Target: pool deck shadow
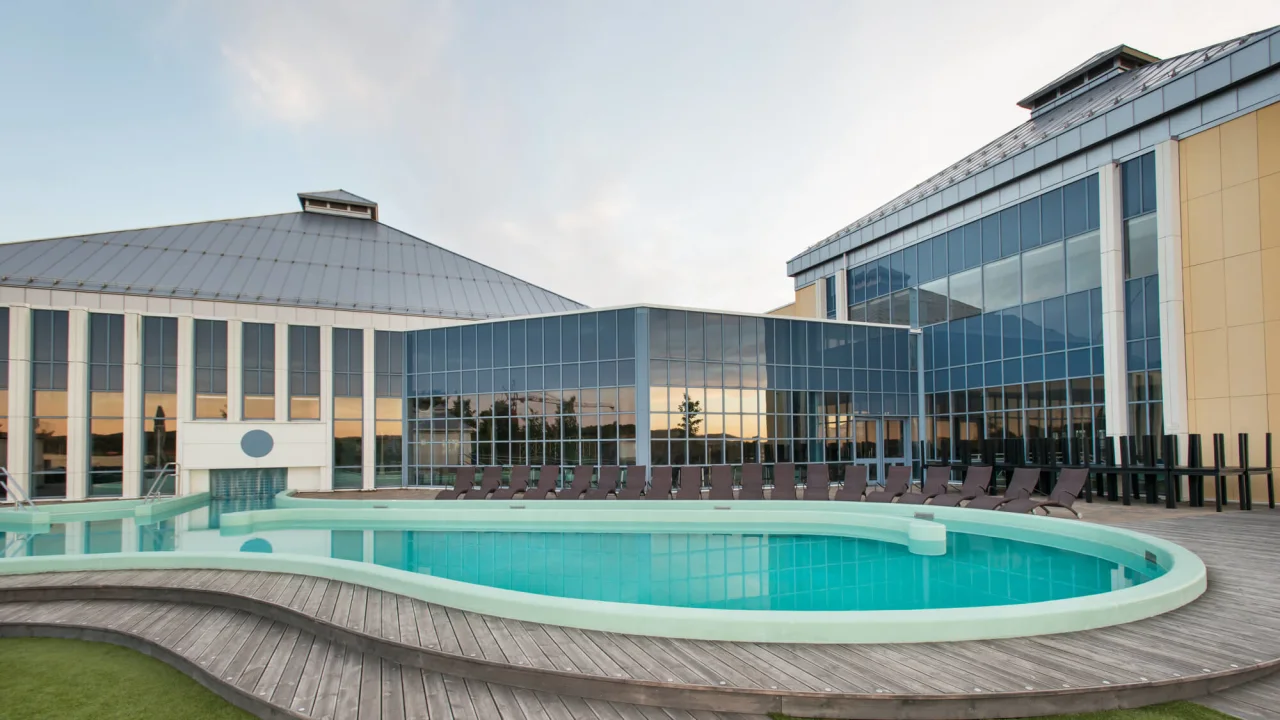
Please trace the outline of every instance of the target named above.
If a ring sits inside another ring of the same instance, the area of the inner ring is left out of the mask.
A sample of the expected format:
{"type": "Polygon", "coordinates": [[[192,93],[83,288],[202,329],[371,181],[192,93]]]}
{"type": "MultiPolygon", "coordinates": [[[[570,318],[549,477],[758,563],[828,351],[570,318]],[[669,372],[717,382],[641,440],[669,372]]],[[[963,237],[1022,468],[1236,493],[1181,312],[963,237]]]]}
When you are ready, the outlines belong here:
{"type": "Polygon", "coordinates": [[[1271,675],[1280,666],[1280,516],[1273,512],[1131,514],[1112,523],[1171,540],[1199,553],[1209,568],[1209,589],[1201,598],[1173,612],[1129,624],[1082,632],[997,640],[901,645],[816,645],[690,641],[579,630],[475,614],[346,583],[290,574],[199,570],[82,572],[0,577],[0,633],[109,632],[183,656],[192,668],[210,668],[205,683],[226,683],[265,706],[251,710],[262,717],[427,717],[411,710],[424,702],[445,702],[429,717],[644,717],[644,708],[667,708],[676,717],[758,717],[768,712],[824,718],[963,718],[1018,717],[1130,707],[1182,699],[1195,699],[1271,675]],[[220,629],[203,623],[231,617],[220,629]],[[326,657],[312,658],[322,645],[326,657]]]}

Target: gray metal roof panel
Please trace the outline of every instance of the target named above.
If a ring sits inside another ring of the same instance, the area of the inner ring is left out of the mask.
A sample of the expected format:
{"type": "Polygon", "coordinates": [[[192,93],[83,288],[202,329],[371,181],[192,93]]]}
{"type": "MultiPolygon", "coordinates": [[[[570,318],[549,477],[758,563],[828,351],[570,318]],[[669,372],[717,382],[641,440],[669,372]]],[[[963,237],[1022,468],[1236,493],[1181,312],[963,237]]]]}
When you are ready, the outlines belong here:
{"type": "Polygon", "coordinates": [[[149,295],[233,299],[316,307],[332,307],[474,319],[579,309],[585,306],[380,223],[365,220],[298,212],[286,214],[0,245],[0,284],[39,287],[81,286],[106,291],[149,295]],[[463,290],[469,280],[474,290],[463,290]]]}

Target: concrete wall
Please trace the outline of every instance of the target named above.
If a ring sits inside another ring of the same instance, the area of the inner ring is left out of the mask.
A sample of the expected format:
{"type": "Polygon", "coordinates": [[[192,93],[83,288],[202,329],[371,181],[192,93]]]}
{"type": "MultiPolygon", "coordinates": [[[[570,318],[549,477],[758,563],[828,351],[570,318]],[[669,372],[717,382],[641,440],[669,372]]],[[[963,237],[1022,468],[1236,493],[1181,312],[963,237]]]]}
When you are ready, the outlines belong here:
{"type": "MultiPolygon", "coordinates": [[[[1230,463],[1236,461],[1234,434],[1244,432],[1252,433],[1254,463],[1261,464],[1263,432],[1280,432],[1280,104],[1274,104],[1181,140],[1179,146],[1183,276],[1189,425],[1191,433],[1228,433],[1230,463]]],[[[1255,499],[1261,481],[1255,479],[1255,499]]]]}

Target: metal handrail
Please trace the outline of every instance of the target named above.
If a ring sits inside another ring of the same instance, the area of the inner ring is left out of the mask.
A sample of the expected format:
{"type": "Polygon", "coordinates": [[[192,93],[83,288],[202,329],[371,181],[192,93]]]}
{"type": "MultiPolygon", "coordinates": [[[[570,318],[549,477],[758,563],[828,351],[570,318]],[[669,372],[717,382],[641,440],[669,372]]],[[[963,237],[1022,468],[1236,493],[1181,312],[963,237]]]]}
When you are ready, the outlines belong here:
{"type": "Polygon", "coordinates": [[[35,509],[35,505],[5,467],[0,467],[0,486],[3,486],[8,496],[14,503],[15,508],[35,509]]]}
{"type": "Polygon", "coordinates": [[[163,480],[166,476],[170,476],[174,478],[175,482],[175,494],[177,490],[176,486],[177,476],[180,471],[180,467],[178,463],[174,462],[168,462],[160,469],[148,490],[144,498],[144,502],[151,502],[160,498],[159,488],[163,480]]]}

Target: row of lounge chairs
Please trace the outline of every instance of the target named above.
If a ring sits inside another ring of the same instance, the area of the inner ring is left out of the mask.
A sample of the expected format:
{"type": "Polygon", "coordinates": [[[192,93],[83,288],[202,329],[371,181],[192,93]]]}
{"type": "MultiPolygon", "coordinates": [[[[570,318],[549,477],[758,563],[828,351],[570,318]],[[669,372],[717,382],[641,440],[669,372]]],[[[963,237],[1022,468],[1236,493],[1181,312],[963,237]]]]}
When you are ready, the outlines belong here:
{"type": "MultiPolygon", "coordinates": [[[[766,496],[763,465],[756,463],[742,465],[741,484],[735,495],[732,468],[726,465],[711,466],[708,500],[828,500],[912,504],[999,510],[1018,513],[1039,512],[1049,513],[1050,508],[1063,508],[1080,517],[1072,506],[1088,480],[1088,468],[1064,468],[1048,497],[1033,498],[1042,471],[1034,468],[1016,468],[1003,495],[988,495],[993,469],[988,466],[969,466],[958,492],[952,492],[950,466],[928,466],[919,492],[912,492],[911,466],[889,465],[883,487],[868,488],[868,465],[846,465],[843,480],[833,492],[830,471],[827,464],[807,464],[807,480],[802,488],[796,488],[794,463],[775,464],[773,487],[766,496]]],[[[673,498],[673,466],[654,466],[651,479],[646,482],[646,466],[627,467],[624,484],[619,485],[624,470],[617,466],[600,466],[598,479],[593,487],[594,466],[576,466],[569,488],[558,488],[560,466],[542,466],[537,483],[530,487],[531,466],[513,466],[508,485],[502,486],[503,467],[485,467],[476,486],[477,467],[459,467],[454,486],[438,493],[437,500],[469,499],[526,500],[570,499],[606,499],[612,496],[624,500],[673,498]]],[[[678,500],[703,499],[702,468],[695,466],[680,467],[674,498],[678,500]]]]}

